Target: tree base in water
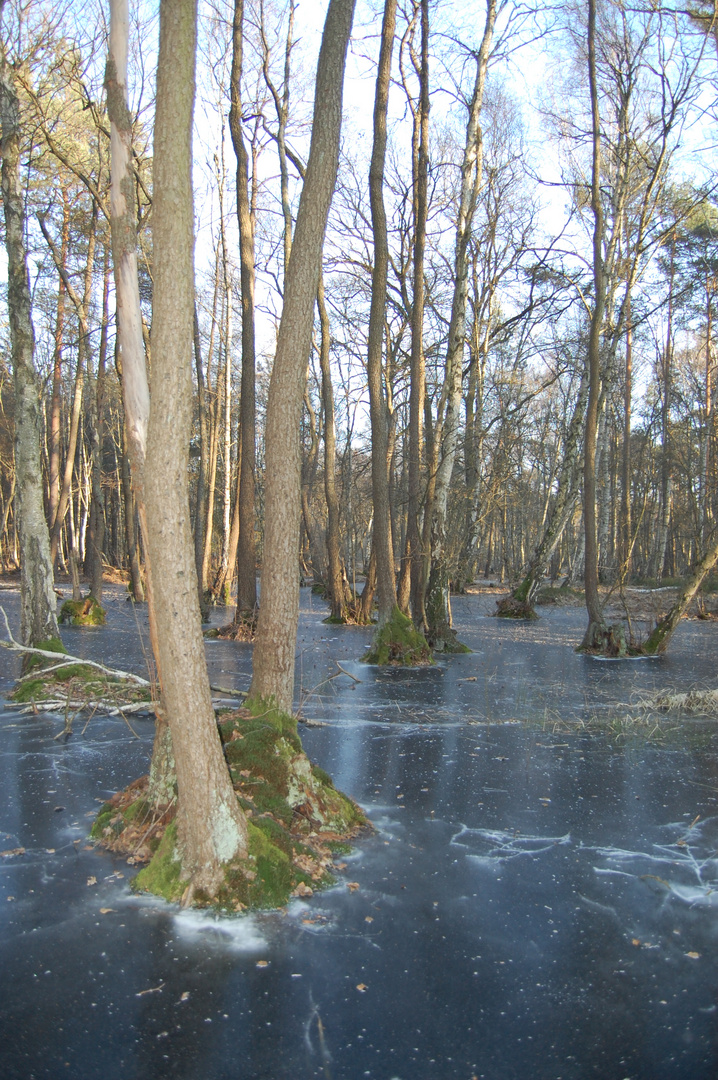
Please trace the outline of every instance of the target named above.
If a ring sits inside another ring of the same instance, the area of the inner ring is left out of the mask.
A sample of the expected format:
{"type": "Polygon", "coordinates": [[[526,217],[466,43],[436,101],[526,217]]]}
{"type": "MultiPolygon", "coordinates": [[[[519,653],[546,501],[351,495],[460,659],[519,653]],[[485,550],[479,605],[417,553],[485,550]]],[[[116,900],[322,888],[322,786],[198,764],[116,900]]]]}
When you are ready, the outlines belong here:
{"type": "MultiPolygon", "coordinates": [[[[252,709],[241,709],[220,719],[219,730],[235,791],[249,822],[249,858],[226,865],[225,883],[210,905],[228,912],[284,906],[292,896],[305,897],[334,883],[333,851],[346,851],[346,843],[369,824],[359,807],[335,788],[329,776],[307,759],[298,737],[295,718],[254,702],[252,709]]],[[[171,902],[186,902],[187,881],[183,878],[175,819],[176,801],[156,808],[147,799],[147,778],[143,778],[119,793],[101,808],[90,835],[104,848],[127,855],[131,863],[146,863],[133,882],[134,889],[154,893],[171,902]]],[[[210,906],[209,898],[196,891],[191,896],[192,906],[210,906]]]]}
{"type": "Polygon", "coordinates": [[[413,622],[395,607],[389,620],[379,629],[371,646],[361,659],[366,663],[384,665],[419,666],[433,663],[429,645],[424,636],[414,626],[413,622]]]}
{"type": "Polygon", "coordinates": [[[588,628],[582,644],[577,651],[614,658],[619,658],[640,653],[641,650],[630,650],[626,640],[624,627],[619,623],[608,626],[602,623],[591,622],[588,628]]]}
{"type": "Polygon", "coordinates": [[[496,601],[497,609],[495,613],[497,617],[515,619],[530,619],[535,620],[539,617],[531,603],[517,599],[513,596],[509,596],[496,601]]]}
{"type": "Polygon", "coordinates": [[[106,611],[100,606],[92,595],[88,596],[81,600],[67,600],[62,604],[59,615],[60,624],[80,626],[93,626],[105,624],[106,611]]]}

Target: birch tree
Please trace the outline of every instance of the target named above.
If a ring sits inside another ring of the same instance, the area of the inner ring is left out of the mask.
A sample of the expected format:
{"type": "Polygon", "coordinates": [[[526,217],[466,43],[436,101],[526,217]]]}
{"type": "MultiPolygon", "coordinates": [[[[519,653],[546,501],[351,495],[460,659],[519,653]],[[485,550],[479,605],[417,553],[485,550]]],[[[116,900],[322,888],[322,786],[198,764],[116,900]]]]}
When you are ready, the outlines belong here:
{"type": "Polygon", "coordinates": [[[2,193],[5,223],[5,240],[8,262],[8,302],[15,399],[15,454],[16,492],[21,580],[21,636],[23,644],[37,646],[44,642],[59,641],[49,537],[43,502],[43,484],[40,454],[40,423],[39,390],[34,363],[34,336],[31,314],[31,300],[25,243],[24,197],[20,181],[20,129],[19,106],[12,68],[6,53],[2,20],[6,0],[0,0],[0,118],[2,125],[2,193]]]}

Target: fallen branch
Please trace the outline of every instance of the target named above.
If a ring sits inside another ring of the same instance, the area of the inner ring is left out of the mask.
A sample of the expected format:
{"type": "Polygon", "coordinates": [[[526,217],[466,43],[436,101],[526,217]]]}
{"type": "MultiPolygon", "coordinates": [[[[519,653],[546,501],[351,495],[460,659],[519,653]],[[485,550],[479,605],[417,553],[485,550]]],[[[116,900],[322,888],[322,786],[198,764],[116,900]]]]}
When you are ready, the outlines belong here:
{"type": "Polygon", "coordinates": [[[118,669],[111,668],[91,660],[67,654],[65,659],[57,663],[59,653],[23,645],[13,639],[5,609],[0,607],[5,623],[8,641],[0,639],[0,647],[25,654],[41,656],[56,662],[53,668],[34,673],[36,677],[47,672],[47,670],[57,670],[63,667],[78,664],[91,667],[111,677],[128,680],[139,686],[147,687],[151,685],[149,681],[133,673],[118,669]]]}

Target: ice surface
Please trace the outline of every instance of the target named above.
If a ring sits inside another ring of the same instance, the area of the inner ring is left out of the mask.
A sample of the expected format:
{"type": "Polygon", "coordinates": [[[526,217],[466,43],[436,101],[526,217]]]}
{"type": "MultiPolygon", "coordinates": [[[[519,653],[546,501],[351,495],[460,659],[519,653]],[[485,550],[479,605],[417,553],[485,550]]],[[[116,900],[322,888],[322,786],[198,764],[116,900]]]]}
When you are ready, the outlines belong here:
{"type": "MultiPolygon", "coordinates": [[[[86,730],[61,741],[62,717],[0,716],[0,848],[11,853],[0,857],[0,1076],[5,1080],[70,1077],[85,1080],[294,1080],[298,1078],[400,1080],[584,1080],[713,1080],[718,1074],[718,920],[718,726],[687,720],[683,731],[649,745],[613,734],[567,733],[553,722],[631,710],[642,693],[667,686],[685,690],[716,674],[716,630],[708,624],[682,623],[667,657],[650,664],[595,665],[572,651],[584,628],[584,613],[555,609],[528,627],[484,617],[491,606],[479,597],[455,598],[454,613],[460,637],[475,650],[419,671],[378,670],[357,664],[372,629],[327,629],[324,606],[303,589],[298,654],[297,703],[313,726],[300,729],[307,750],[368,812],[377,830],[346,857],[336,887],[281,912],[226,919],[176,910],[128,891],[134,868],[85,844],[93,814],[108,795],[148,769],[152,722],[136,719],[137,739],[120,719],[94,718],[86,730]],[[362,682],[336,675],[338,663],[362,682]]],[[[95,631],[67,630],[70,650],[146,672],[140,635],[146,617],[110,589],[108,627],[95,631]]],[[[216,641],[208,649],[211,679],[220,686],[247,688],[252,648],[216,641]]],[[[1,654],[3,688],[10,686],[16,659],[1,654]]]]}

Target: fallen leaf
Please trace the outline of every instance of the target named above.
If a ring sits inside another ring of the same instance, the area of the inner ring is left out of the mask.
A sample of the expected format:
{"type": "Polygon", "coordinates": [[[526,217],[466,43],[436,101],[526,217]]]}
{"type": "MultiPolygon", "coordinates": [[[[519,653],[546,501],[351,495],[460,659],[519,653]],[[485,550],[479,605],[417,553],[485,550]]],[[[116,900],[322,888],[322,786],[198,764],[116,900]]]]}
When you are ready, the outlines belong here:
{"type": "Polygon", "coordinates": [[[97,885],[97,879],[95,876],[91,876],[87,878],[87,884],[88,886],[92,886],[97,885]]]}
{"type": "Polygon", "coordinates": [[[294,890],[293,889],[292,895],[296,897],[309,897],[313,895],[313,889],[303,882],[300,882],[294,890]]]}
{"type": "Polygon", "coordinates": [[[5,857],[12,857],[26,854],[26,849],[23,847],[19,847],[14,849],[8,849],[0,852],[0,856],[5,857]]]}
{"type": "Polygon", "coordinates": [[[344,862],[340,862],[335,864],[335,868],[338,870],[342,870],[345,869],[347,864],[344,862]]]}
{"type": "Polygon", "coordinates": [[[355,891],[359,889],[361,885],[357,882],[347,882],[347,888],[351,891],[355,891]]]}
{"type": "Polygon", "coordinates": [[[107,907],[103,907],[105,908],[100,908],[100,912],[101,914],[105,914],[110,913],[116,911],[116,909],[114,909],[107,907]]]}
{"type": "Polygon", "coordinates": [[[56,850],[57,849],[51,848],[46,849],[46,851],[47,854],[54,854],[56,850]]]}
{"type": "Polygon", "coordinates": [[[632,940],[632,945],[636,946],[640,946],[642,944],[641,943],[640,939],[634,938],[632,940]]]}
{"type": "Polygon", "coordinates": [[[698,952],[694,951],[690,951],[685,954],[688,958],[695,959],[699,959],[702,955],[698,952]]]}
{"type": "Polygon", "coordinates": [[[365,984],[361,983],[356,985],[356,989],[360,992],[364,993],[367,989],[368,988],[365,984]]]}
{"type": "Polygon", "coordinates": [[[269,961],[265,960],[259,960],[261,961],[257,961],[256,966],[258,968],[265,968],[269,966],[269,961]]]}
{"type": "Polygon", "coordinates": [[[190,991],[186,991],[181,994],[180,1001],[184,1002],[184,1001],[188,1000],[190,996],[190,991]]]}
{"type": "Polygon", "coordinates": [[[366,915],[365,920],[368,923],[372,923],[373,921],[373,917],[369,916],[367,916],[366,915]]]}

